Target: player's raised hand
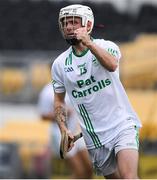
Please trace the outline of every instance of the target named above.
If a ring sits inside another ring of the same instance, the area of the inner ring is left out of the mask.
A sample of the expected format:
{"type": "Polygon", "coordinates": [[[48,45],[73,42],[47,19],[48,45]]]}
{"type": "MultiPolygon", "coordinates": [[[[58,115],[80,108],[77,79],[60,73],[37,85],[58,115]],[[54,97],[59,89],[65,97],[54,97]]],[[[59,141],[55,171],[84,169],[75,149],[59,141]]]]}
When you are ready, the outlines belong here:
{"type": "Polygon", "coordinates": [[[90,36],[89,35],[87,31],[87,28],[86,27],[82,27],[77,29],[74,31],[74,34],[79,41],[80,39],[82,43],[86,46],[91,42],[90,36]]]}

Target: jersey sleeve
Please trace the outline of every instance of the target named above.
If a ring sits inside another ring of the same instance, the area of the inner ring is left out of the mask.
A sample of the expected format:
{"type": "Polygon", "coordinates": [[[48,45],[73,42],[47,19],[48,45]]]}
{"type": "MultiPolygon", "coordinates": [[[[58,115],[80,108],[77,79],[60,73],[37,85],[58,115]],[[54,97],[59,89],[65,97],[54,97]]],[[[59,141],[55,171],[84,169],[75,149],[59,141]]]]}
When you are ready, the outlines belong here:
{"type": "Polygon", "coordinates": [[[117,59],[117,62],[118,66],[115,72],[115,74],[119,76],[119,62],[121,58],[121,53],[119,48],[114,42],[107,40],[109,41],[107,41],[103,39],[100,39],[102,40],[98,40],[100,41],[98,42],[100,46],[113,56],[117,59]]]}
{"type": "Polygon", "coordinates": [[[106,41],[106,43],[105,43],[104,39],[102,42],[102,46],[104,47],[106,51],[112,55],[117,58],[117,59],[119,63],[120,57],[121,59],[121,53],[119,48],[114,42],[110,41],[106,41]]]}
{"type": "Polygon", "coordinates": [[[63,74],[63,70],[57,61],[54,61],[54,62],[51,69],[51,76],[52,80],[53,88],[56,93],[61,93],[65,92],[64,81],[63,74]]]}

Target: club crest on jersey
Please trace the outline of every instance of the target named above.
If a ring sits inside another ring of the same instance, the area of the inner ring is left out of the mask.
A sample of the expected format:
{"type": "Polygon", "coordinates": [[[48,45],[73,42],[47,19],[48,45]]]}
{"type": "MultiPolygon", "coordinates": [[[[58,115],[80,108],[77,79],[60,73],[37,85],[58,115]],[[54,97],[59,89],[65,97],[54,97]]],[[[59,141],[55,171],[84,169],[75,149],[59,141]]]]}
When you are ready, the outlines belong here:
{"type": "Polygon", "coordinates": [[[93,57],[92,59],[92,63],[94,66],[98,66],[99,63],[97,59],[95,58],[97,57],[93,57]]]}
{"type": "Polygon", "coordinates": [[[80,69],[80,75],[85,74],[87,71],[86,66],[85,68],[86,63],[76,66],[80,69]]]}

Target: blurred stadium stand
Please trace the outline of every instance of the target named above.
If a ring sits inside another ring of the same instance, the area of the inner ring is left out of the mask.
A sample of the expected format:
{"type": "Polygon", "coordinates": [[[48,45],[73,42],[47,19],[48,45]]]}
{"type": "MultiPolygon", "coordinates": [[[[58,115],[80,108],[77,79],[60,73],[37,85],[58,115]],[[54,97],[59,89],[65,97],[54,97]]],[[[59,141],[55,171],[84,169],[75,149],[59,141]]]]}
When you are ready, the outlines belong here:
{"type": "MultiPolygon", "coordinates": [[[[15,1],[11,0],[1,0],[0,3],[0,50],[7,50],[9,49],[14,50],[53,50],[61,50],[66,47],[66,44],[64,43],[60,34],[58,31],[58,13],[60,8],[72,3],[71,1],[54,1],[42,0],[38,1],[24,0],[19,0],[15,1]]],[[[157,17],[157,7],[152,4],[147,5],[143,4],[140,9],[137,16],[133,16],[127,12],[120,12],[114,7],[112,3],[107,2],[103,1],[100,3],[94,3],[91,1],[82,1],[82,4],[89,5],[93,9],[95,17],[95,24],[96,28],[94,30],[93,35],[97,37],[103,37],[115,41],[126,41],[131,40],[136,37],[137,34],[141,32],[147,32],[152,33],[157,31],[157,25],[156,21],[157,17]]],[[[73,1],[73,4],[80,1],[73,1]]]]}
{"type": "Polygon", "coordinates": [[[144,34],[146,35],[141,35],[133,41],[128,43],[124,43],[120,46],[122,53],[123,56],[121,62],[121,73],[122,81],[125,87],[128,88],[150,89],[156,89],[157,87],[157,73],[156,69],[157,65],[157,34],[148,35],[144,34]]]}
{"type": "Polygon", "coordinates": [[[21,178],[29,178],[33,179],[44,178],[50,178],[52,173],[51,162],[51,155],[49,147],[49,134],[48,136],[49,128],[49,123],[41,121],[36,121],[32,120],[32,121],[23,120],[23,121],[15,119],[16,120],[11,120],[7,122],[3,128],[0,128],[0,178],[4,179],[11,178],[16,178],[14,179],[21,178]],[[5,148],[7,151],[5,152],[5,148]]]}
{"type": "MultiPolygon", "coordinates": [[[[10,107],[7,103],[19,104],[28,103],[36,107],[38,95],[42,87],[51,80],[49,71],[50,65],[53,61],[67,46],[62,37],[59,31],[58,24],[58,15],[60,8],[70,4],[79,3],[90,6],[93,10],[95,17],[95,24],[93,32],[93,37],[98,38],[102,38],[111,40],[119,44],[122,54],[122,59],[120,62],[120,74],[122,82],[126,89],[130,100],[141,120],[144,125],[140,132],[141,147],[140,172],[142,178],[157,178],[157,171],[156,167],[157,157],[157,134],[155,130],[157,127],[157,22],[157,0],[118,0],[99,0],[95,1],[89,0],[84,1],[80,0],[9,0],[0,0],[0,107],[10,107]]],[[[18,161],[16,164],[19,166],[22,160],[24,169],[20,169],[21,175],[15,169],[14,174],[5,176],[7,172],[12,165],[10,156],[10,166],[6,166],[4,171],[4,165],[0,155],[0,178],[19,178],[49,178],[50,169],[48,167],[49,162],[47,158],[48,156],[45,146],[48,142],[48,136],[47,132],[48,124],[42,124],[31,119],[27,114],[33,114],[30,109],[26,109],[29,113],[25,112],[20,121],[16,117],[14,122],[7,122],[12,119],[10,115],[6,122],[3,126],[4,121],[3,110],[7,115],[12,108],[0,108],[0,137],[0,153],[4,153],[5,146],[13,148],[16,152],[20,151],[20,156],[16,156],[18,161]],[[37,165],[45,164],[45,168],[37,165]]],[[[54,175],[62,174],[67,176],[67,170],[64,164],[57,159],[53,171],[54,175]]],[[[14,118],[18,113],[13,108],[11,116],[15,114],[14,118]]]]}
{"type": "Polygon", "coordinates": [[[21,158],[19,154],[18,144],[11,142],[13,143],[0,142],[0,179],[11,179],[22,178],[22,174],[23,172],[21,158]]]}

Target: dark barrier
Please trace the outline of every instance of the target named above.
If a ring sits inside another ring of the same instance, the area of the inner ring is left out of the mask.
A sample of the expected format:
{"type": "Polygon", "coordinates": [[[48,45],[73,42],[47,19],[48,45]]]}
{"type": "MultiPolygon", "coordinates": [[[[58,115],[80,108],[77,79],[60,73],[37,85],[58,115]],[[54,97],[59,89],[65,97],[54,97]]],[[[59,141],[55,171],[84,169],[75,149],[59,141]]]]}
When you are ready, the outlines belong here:
{"type": "MultiPolygon", "coordinates": [[[[66,48],[66,43],[64,43],[58,28],[58,15],[60,8],[61,8],[67,5],[76,3],[76,1],[50,1],[46,0],[42,1],[33,1],[27,0],[17,1],[1,0],[0,3],[0,50],[25,50],[23,49],[31,50],[60,50],[66,48]]],[[[121,13],[114,8],[112,4],[106,3],[105,2],[99,3],[95,3],[88,1],[81,2],[85,5],[89,5],[93,10],[95,17],[95,27],[93,31],[93,36],[97,38],[101,37],[115,41],[125,42],[133,39],[138,33],[143,32],[157,32],[156,18],[157,14],[156,8],[149,5],[144,5],[137,17],[132,17],[132,15],[126,12],[125,13],[121,13]]]]}

